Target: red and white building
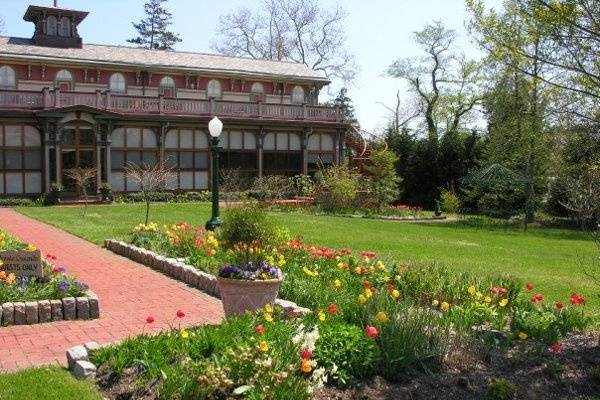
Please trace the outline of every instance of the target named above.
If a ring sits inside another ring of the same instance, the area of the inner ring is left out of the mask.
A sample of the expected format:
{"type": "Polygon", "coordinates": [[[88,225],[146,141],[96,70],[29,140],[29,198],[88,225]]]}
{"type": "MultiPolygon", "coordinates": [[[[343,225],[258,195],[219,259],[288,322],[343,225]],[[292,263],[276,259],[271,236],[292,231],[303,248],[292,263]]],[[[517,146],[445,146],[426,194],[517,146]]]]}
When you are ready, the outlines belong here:
{"type": "Polygon", "coordinates": [[[318,104],[319,91],[330,82],[320,74],[301,64],[188,52],[151,50],[131,47],[83,44],[76,27],[87,17],[87,12],[50,7],[29,6],[23,18],[35,25],[33,38],[0,37],[0,196],[36,195],[48,191],[52,182],[63,184],[66,191],[76,194],[76,187],[64,174],[65,170],[77,167],[94,167],[97,171],[96,188],[103,182],[110,182],[114,191],[135,191],[139,189],[123,174],[126,162],[151,163],[162,160],[177,171],[177,178],[168,189],[196,190],[209,189],[210,158],[207,123],[215,115],[223,121],[221,168],[238,168],[249,175],[258,176],[269,174],[310,174],[321,164],[339,163],[343,154],[346,128],[341,109],[318,104]]]}

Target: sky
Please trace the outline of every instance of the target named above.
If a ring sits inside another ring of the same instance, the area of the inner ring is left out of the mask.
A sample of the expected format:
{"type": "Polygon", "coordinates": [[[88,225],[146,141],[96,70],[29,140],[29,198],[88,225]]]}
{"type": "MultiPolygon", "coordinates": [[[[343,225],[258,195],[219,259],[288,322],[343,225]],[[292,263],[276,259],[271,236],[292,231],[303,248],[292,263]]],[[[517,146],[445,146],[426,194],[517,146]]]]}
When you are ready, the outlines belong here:
{"type": "MultiPolygon", "coordinates": [[[[356,80],[349,88],[349,95],[354,102],[357,115],[362,127],[369,132],[378,133],[385,127],[389,118],[389,113],[380,103],[391,106],[395,104],[396,93],[400,91],[403,103],[408,103],[410,95],[405,84],[400,79],[385,77],[385,70],[395,59],[419,55],[419,50],[412,40],[412,33],[423,28],[428,23],[439,20],[448,28],[456,30],[458,34],[457,47],[470,57],[478,58],[481,54],[469,37],[465,29],[465,22],[468,17],[463,0],[317,0],[325,9],[340,3],[348,15],[344,22],[347,38],[347,47],[355,56],[360,71],[356,80]]],[[[174,16],[172,30],[179,33],[184,41],[176,45],[176,50],[211,52],[211,43],[215,40],[218,17],[242,6],[253,8],[260,6],[261,0],[169,0],[168,7],[174,16]]],[[[126,45],[126,40],[136,35],[130,23],[141,18],[144,0],[58,0],[60,7],[90,11],[89,15],[78,29],[85,43],[121,44],[126,45]]],[[[0,0],[0,14],[5,20],[4,35],[24,37],[31,37],[33,33],[33,24],[23,21],[22,17],[29,4],[52,6],[52,0],[0,0]]],[[[499,4],[501,0],[485,0],[490,7],[499,4]]],[[[327,93],[323,93],[321,101],[327,100],[327,93]]],[[[339,87],[331,87],[333,93],[339,87]]]]}

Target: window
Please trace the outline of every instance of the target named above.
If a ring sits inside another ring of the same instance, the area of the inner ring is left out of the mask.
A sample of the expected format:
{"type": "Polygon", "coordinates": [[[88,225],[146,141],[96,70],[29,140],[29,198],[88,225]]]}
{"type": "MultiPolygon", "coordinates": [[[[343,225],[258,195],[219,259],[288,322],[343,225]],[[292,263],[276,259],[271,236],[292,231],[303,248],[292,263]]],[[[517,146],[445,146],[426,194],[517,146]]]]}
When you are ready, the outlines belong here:
{"type": "Polygon", "coordinates": [[[131,163],[142,166],[151,166],[157,163],[159,159],[159,152],[157,138],[155,132],[149,128],[131,127],[114,129],[111,136],[111,185],[114,191],[139,191],[137,183],[126,177],[124,171],[127,164],[131,163]]]}
{"type": "Polygon", "coordinates": [[[56,84],[55,82],[56,87],[60,88],[61,91],[69,91],[73,90],[73,78],[71,73],[67,70],[61,70],[57,72],[56,77],[56,84]]]}
{"type": "Polygon", "coordinates": [[[258,167],[257,147],[256,136],[254,132],[246,131],[233,130],[231,131],[224,131],[221,136],[221,142],[223,149],[220,154],[220,164],[223,169],[239,169],[245,176],[252,176],[256,175],[258,167]]]}
{"type": "Polygon", "coordinates": [[[210,97],[217,98],[221,98],[222,94],[222,92],[221,85],[219,81],[215,79],[208,81],[207,90],[207,97],[212,98],[210,97]]]}
{"type": "Polygon", "coordinates": [[[334,163],[334,159],[335,149],[333,136],[330,134],[318,133],[314,133],[309,136],[307,145],[308,155],[308,168],[309,172],[316,172],[320,167],[330,165],[334,163]]]}
{"type": "Polygon", "coordinates": [[[111,75],[109,82],[109,88],[112,92],[119,93],[126,93],[126,81],[124,76],[120,73],[115,73],[111,75]]]}
{"type": "Polygon", "coordinates": [[[60,21],[60,26],[59,35],[63,37],[70,37],[71,35],[71,25],[70,21],[68,17],[62,17],[60,21]]]}
{"type": "Polygon", "coordinates": [[[49,16],[46,21],[46,31],[47,35],[49,35],[53,36],[57,35],[57,20],[55,16],[49,16]]]}
{"type": "Polygon", "coordinates": [[[259,82],[256,82],[252,84],[251,89],[251,95],[250,97],[251,101],[260,101],[264,100],[264,93],[265,93],[263,84],[259,82]]]}
{"type": "Polygon", "coordinates": [[[295,175],[302,172],[302,159],[301,136],[295,133],[269,133],[264,137],[263,144],[263,173],[266,175],[295,175]]]}
{"type": "Polygon", "coordinates": [[[169,189],[195,190],[208,188],[208,170],[209,166],[208,145],[208,135],[204,131],[184,128],[169,130],[165,137],[165,151],[164,155],[165,163],[176,172],[177,176],[170,182],[169,189]]]}
{"type": "Polygon", "coordinates": [[[42,192],[42,161],[41,138],[39,131],[35,127],[24,125],[0,125],[0,195],[5,194],[36,194],[42,192]]]}
{"type": "Polygon", "coordinates": [[[159,87],[159,92],[162,94],[166,97],[174,97],[175,95],[175,91],[176,87],[175,82],[173,78],[169,76],[166,76],[161,79],[159,87]]]}
{"type": "Polygon", "coordinates": [[[16,89],[16,76],[15,72],[12,67],[6,66],[2,66],[0,69],[0,89],[16,89]]]}
{"type": "Polygon", "coordinates": [[[291,102],[300,104],[305,102],[305,94],[304,89],[300,86],[295,86],[292,91],[292,97],[291,102]]]}

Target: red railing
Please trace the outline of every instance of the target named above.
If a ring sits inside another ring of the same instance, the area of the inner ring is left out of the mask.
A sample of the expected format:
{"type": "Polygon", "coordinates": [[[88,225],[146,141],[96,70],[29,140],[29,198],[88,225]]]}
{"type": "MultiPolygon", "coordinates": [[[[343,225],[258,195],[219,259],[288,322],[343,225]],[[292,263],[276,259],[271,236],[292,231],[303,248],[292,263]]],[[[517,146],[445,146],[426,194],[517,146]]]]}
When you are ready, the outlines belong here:
{"type": "Polygon", "coordinates": [[[305,120],[327,122],[342,122],[343,118],[340,107],[334,107],[305,104],[301,105],[255,102],[230,101],[213,99],[194,99],[123,95],[106,92],[62,92],[58,89],[52,90],[45,89],[41,92],[0,89],[0,109],[16,109],[39,110],[81,105],[126,114],[157,114],[199,116],[206,116],[215,115],[227,117],[288,120],[305,120]]]}

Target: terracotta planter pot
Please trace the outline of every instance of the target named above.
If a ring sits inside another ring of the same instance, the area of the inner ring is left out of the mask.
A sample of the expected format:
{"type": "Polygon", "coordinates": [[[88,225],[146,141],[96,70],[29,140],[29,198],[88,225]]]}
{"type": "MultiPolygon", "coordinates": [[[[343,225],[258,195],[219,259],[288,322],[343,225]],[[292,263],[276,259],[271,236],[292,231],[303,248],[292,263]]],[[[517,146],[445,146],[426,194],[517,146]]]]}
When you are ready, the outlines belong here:
{"type": "Polygon", "coordinates": [[[226,316],[237,315],[242,314],[247,311],[255,312],[260,309],[266,304],[273,304],[277,296],[281,281],[280,279],[250,281],[250,280],[233,279],[218,277],[218,285],[224,310],[226,316]]]}

